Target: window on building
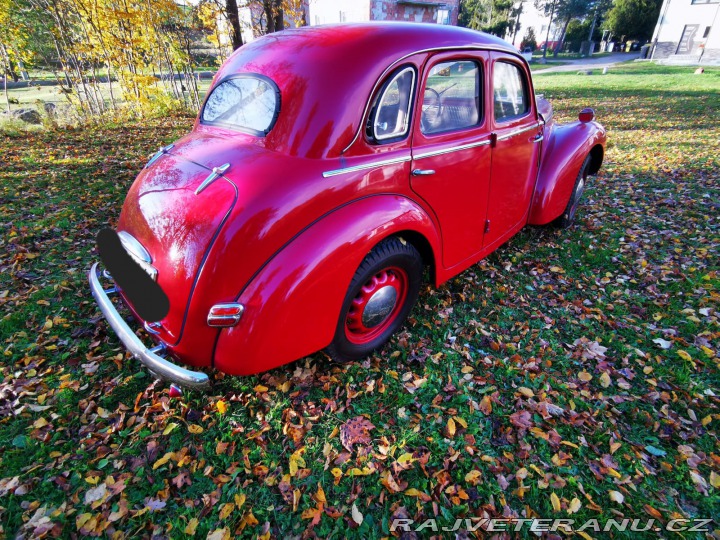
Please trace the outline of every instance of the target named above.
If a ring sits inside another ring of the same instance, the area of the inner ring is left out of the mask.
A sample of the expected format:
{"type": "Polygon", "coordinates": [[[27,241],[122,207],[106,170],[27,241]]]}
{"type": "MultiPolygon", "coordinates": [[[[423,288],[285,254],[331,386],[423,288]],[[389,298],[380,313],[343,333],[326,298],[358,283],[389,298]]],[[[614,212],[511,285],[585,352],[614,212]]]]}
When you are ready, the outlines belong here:
{"type": "Polygon", "coordinates": [[[437,12],[437,23],[440,24],[449,25],[450,23],[450,11],[447,9],[438,9],[437,12]]]}
{"type": "Polygon", "coordinates": [[[339,14],[339,22],[346,22],[346,12],[342,11],[340,11],[339,14]]]}
{"type": "Polygon", "coordinates": [[[707,38],[708,37],[711,30],[711,27],[709,26],[707,26],[704,32],[703,37],[703,38],[707,38]]]}
{"type": "Polygon", "coordinates": [[[456,130],[467,128],[478,124],[480,120],[480,68],[478,63],[470,60],[460,60],[440,63],[432,67],[429,72],[423,98],[421,121],[421,131],[425,134],[430,134],[456,130]]]}
{"type": "Polygon", "coordinates": [[[510,120],[525,115],[529,110],[529,103],[527,93],[527,87],[524,75],[518,66],[507,62],[496,62],[494,66],[493,84],[494,88],[494,111],[496,121],[500,122],[510,120]]]}
{"type": "Polygon", "coordinates": [[[712,4],[719,3],[720,1],[720,0],[692,0],[691,4],[712,4]]]}

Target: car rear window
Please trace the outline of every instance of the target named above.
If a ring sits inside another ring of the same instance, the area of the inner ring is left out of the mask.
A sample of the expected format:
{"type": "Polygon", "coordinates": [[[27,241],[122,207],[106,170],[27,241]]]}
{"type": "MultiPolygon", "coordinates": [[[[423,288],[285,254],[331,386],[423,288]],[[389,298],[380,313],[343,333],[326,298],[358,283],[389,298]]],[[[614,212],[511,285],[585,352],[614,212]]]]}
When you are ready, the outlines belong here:
{"type": "Polygon", "coordinates": [[[257,75],[242,75],[223,80],[214,88],[205,103],[201,117],[201,122],[205,124],[219,125],[262,136],[266,135],[272,129],[280,109],[280,93],[274,82],[267,78],[257,75]]]}

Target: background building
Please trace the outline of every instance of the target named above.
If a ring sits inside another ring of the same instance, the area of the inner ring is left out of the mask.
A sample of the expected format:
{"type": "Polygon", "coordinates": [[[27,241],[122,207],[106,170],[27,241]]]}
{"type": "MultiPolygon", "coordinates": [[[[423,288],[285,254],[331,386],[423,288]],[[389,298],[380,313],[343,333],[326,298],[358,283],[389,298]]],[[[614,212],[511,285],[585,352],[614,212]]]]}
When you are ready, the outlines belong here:
{"type": "Polygon", "coordinates": [[[428,0],[309,0],[309,25],[315,25],[344,22],[381,21],[402,21],[447,24],[457,25],[459,9],[459,0],[432,1],[428,0]]]}
{"type": "Polygon", "coordinates": [[[711,64],[720,65],[720,0],[664,0],[652,40],[652,59],[662,61],[666,63],[689,64],[711,64]]]}

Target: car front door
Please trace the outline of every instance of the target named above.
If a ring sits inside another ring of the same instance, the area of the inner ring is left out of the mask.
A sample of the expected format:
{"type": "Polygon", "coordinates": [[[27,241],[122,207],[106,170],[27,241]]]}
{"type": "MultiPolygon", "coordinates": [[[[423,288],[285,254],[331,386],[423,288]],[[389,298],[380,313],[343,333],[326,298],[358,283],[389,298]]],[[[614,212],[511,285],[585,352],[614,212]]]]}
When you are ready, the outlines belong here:
{"type": "Polygon", "coordinates": [[[483,234],[490,176],[491,141],[484,104],[487,54],[482,52],[454,52],[435,55],[426,64],[419,92],[415,118],[412,153],[411,188],[432,207],[440,224],[443,243],[443,265],[449,269],[479,252],[483,245],[483,234]]]}
{"type": "Polygon", "coordinates": [[[490,53],[491,87],[489,94],[493,137],[491,182],[485,229],[484,248],[493,249],[517,232],[526,222],[538,171],[540,145],[543,127],[538,118],[529,77],[524,64],[516,57],[500,53],[490,53]]]}

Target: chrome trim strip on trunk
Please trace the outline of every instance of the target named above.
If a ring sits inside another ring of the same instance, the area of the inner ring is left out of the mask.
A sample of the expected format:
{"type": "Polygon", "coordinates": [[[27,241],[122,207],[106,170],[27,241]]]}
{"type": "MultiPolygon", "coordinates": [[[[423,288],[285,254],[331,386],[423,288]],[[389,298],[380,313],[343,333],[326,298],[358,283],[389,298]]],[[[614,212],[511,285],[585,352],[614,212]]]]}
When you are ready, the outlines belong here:
{"type": "Polygon", "coordinates": [[[127,350],[150,370],[156,376],[167,381],[192,389],[206,389],[211,385],[207,373],[191,371],[175,364],[158,355],[166,346],[161,345],[148,349],[135,334],[121,316],[112,303],[107,292],[103,289],[98,276],[98,263],[94,263],[87,275],[92,294],[105,318],[127,350]]]}
{"type": "Polygon", "coordinates": [[[389,159],[388,160],[374,161],[370,163],[354,166],[323,172],[323,177],[326,178],[342,174],[363,170],[376,168],[388,165],[403,163],[412,160],[411,156],[405,156],[405,157],[389,159]]]}
{"type": "Polygon", "coordinates": [[[450,153],[492,144],[490,139],[478,142],[461,145],[440,150],[431,151],[418,154],[413,156],[413,160],[418,160],[426,158],[450,153]]]}

